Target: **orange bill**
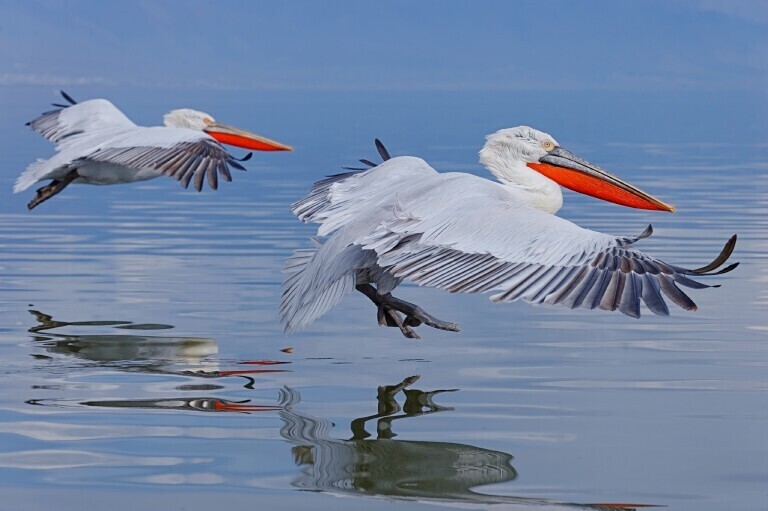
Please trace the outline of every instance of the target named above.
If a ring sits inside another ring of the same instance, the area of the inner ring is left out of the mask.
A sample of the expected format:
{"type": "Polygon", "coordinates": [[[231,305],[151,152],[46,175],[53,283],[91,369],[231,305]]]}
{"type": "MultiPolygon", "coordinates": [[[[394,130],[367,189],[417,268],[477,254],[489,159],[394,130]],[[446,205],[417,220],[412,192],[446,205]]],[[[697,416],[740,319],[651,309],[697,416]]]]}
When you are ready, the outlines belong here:
{"type": "Polygon", "coordinates": [[[239,364],[244,365],[272,365],[289,364],[292,362],[286,361],[281,361],[262,359],[260,360],[252,360],[239,362],[239,364]]]}
{"type": "Polygon", "coordinates": [[[216,140],[221,143],[235,146],[247,149],[262,151],[291,151],[292,147],[244,130],[214,122],[207,125],[204,129],[205,132],[216,140]]]}
{"type": "Polygon", "coordinates": [[[626,503],[589,503],[588,506],[594,507],[600,509],[620,511],[631,511],[635,510],[639,508],[646,508],[667,507],[663,505],[646,504],[626,503]]]}
{"type": "Polygon", "coordinates": [[[624,206],[641,209],[674,212],[676,208],[657,199],[602,169],[574,155],[565,149],[557,147],[540,159],[538,163],[527,163],[529,167],[566,188],[587,195],[624,206]]]}
{"type": "Polygon", "coordinates": [[[284,408],[280,406],[266,405],[254,405],[246,404],[251,400],[236,402],[220,399],[215,399],[213,403],[215,411],[226,412],[235,412],[246,413],[262,411],[278,411],[284,408]]]}
{"type": "Polygon", "coordinates": [[[291,372],[287,370],[271,369],[252,369],[250,370],[226,370],[216,372],[220,376],[235,376],[239,375],[260,374],[270,373],[291,372]]]}

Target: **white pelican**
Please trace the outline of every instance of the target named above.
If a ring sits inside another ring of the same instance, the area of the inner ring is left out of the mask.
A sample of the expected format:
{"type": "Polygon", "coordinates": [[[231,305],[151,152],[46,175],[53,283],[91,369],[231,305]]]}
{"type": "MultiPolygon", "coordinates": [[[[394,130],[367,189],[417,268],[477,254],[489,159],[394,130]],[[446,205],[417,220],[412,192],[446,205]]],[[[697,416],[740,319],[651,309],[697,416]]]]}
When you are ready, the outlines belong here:
{"type": "Polygon", "coordinates": [[[338,303],[345,293],[358,289],[377,305],[379,324],[398,327],[406,337],[419,338],[411,327],[424,323],[435,328],[458,331],[458,325],[436,319],[417,306],[393,297],[390,292],[404,279],[454,292],[497,292],[489,298],[495,302],[509,302],[521,299],[532,304],[558,304],[573,308],[616,310],[636,318],[640,316],[640,300],[656,315],[669,315],[665,297],[685,310],[696,310],[696,305],[677,285],[693,288],[713,287],[694,281],[690,276],[714,275],[732,270],[738,262],[716,272],[734,250],[736,235],[731,238],[715,261],[694,271],[663,262],[632,247],[635,242],[652,234],[651,226],[637,237],[615,236],[587,230],[555,215],[563,203],[560,186],[629,207],[672,212],[674,208],[560,147],[552,136],[524,125],[490,134],[480,153],[480,162],[497,177],[500,183],[463,173],[439,173],[420,158],[406,156],[391,158],[377,140],[384,162],[374,168],[333,176],[316,183],[307,196],[293,205],[293,211],[302,221],[319,223],[318,236],[328,236],[312,249],[297,250],[287,263],[280,314],[286,333],[306,326],[338,303]]]}
{"type": "Polygon", "coordinates": [[[210,187],[215,190],[218,186],[218,174],[226,181],[232,181],[228,166],[241,170],[246,170],[226,150],[221,143],[262,151],[291,151],[290,147],[249,132],[218,123],[209,114],[189,109],[173,110],[164,116],[165,127],[138,127],[110,102],[104,99],[96,99],[77,103],[62,91],[64,97],[71,105],[53,105],[61,108],[47,112],[26,124],[56,145],[56,154],[48,160],[36,160],[17,178],[14,188],[15,193],[25,190],[40,181],[50,179],[51,183],[37,190],[37,195],[28,205],[29,210],[60,192],[72,182],[105,185],[142,181],[165,175],[178,179],[186,189],[193,177],[196,190],[200,191],[206,178],[210,187]]]}

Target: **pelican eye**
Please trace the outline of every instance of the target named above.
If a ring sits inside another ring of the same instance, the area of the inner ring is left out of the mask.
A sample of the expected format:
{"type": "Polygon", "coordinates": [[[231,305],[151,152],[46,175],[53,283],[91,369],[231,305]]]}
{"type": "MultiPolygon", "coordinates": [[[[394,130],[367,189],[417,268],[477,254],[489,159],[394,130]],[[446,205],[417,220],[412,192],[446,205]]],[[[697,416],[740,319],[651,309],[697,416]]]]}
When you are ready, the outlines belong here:
{"type": "Polygon", "coordinates": [[[212,118],[208,117],[206,117],[203,119],[203,123],[207,126],[213,123],[214,122],[212,118]]]}
{"type": "Polygon", "coordinates": [[[546,140],[541,142],[541,147],[547,151],[552,151],[555,147],[555,143],[550,140],[546,140]]]}

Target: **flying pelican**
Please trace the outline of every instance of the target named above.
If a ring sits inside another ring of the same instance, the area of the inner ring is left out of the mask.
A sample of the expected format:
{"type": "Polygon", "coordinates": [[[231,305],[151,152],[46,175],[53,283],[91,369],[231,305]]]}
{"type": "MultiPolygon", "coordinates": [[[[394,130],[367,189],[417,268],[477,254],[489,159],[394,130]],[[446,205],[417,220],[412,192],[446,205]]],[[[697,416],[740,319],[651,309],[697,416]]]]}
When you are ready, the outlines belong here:
{"type": "Polygon", "coordinates": [[[55,144],[57,153],[48,160],[37,159],[17,178],[14,188],[15,193],[26,190],[37,182],[50,179],[51,183],[38,189],[36,197],[27,205],[30,210],[59,193],[72,182],[103,185],[143,181],[165,175],[175,178],[186,188],[194,177],[195,190],[200,191],[206,178],[210,187],[217,190],[219,174],[225,181],[231,181],[230,166],[239,170],[246,170],[237,162],[249,159],[251,154],[237,161],[220,143],[261,151],[291,151],[291,147],[249,132],[218,123],[208,114],[190,109],[173,110],[164,116],[165,127],[138,127],[110,102],[104,99],[95,99],[78,103],[62,91],[62,96],[71,104],[67,105],[54,104],[58,109],[47,112],[26,124],[55,144]]]}
{"type": "Polygon", "coordinates": [[[672,207],[562,148],[549,134],[522,125],[490,134],[479,154],[481,163],[500,181],[495,182],[465,173],[439,173],[420,158],[405,156],[391,158],[380,142],[376,142],[384,162],[372,168],[333,176],[317,182],[306,196],[291,207],[301,221],[320,223],[314,248],[297,250],[286,264],[280,315],[286,333],[303,328],[337,304],[345,293],[357,289],[378,306],[378,324],[398,327],[407,338],[419,338],[412,328],[421,324],[444,330],[459,331],[457,324],[437,319],[419,307],[390,295],[393,289],[404,279],[454,292],[474,293],[496,291],[490,298],[493,302],[509,302],[521,299],[532,304],[556,304],[574,308],[616,310],[638,319],[641,299],[657,316],[670,314],[664,297],[685,310],[696,310],[696,305],[678,286],[693,288],[712,287],[689,278],[728,272],[737,267],[737,262],[717,271],[734,251],[735,234],[712,263],[694,270],[666,263],[634,248],[633,243],[652,234],[650,225],[639,237],[616,236],[588,230],[555,215],[562,205],[561,186],[614,203],[635,208],[673,212],[672,207]]]}

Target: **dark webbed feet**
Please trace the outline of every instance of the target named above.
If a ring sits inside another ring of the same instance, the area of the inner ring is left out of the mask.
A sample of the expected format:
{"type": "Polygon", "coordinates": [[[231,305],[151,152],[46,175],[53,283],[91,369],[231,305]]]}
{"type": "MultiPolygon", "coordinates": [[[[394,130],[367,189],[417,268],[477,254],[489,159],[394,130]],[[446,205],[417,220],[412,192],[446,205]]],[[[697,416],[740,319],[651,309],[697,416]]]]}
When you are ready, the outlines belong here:
{"type": "Polygon", "coordinates": [[[378,305],[377,319],[380,326],[397,327],[399,328],[405,337],[413,339],[420,339],[420,336],[410,327],[419,325],[415,324],[412,325],[408,318],[403,319],[397,310],[383,304],[378,305]]]}
{"type": "Polygon", "coordinates": [[[388,293],[381,295],[371,284],[362,284],[355,287],[356,289],[367,296],[378,308],[377,318],[380,326],[398,327],[406,338],[421,339],[413,329],[423,324],[438,329],[456,332],[460,330],[457,324],[440,320],[429,314],[419,306],[397,298],[388,293]],[[403,313],[404,318],[399,314],[403,313]]]}
{"type": "Polygon", "coordinates": [[[67,186],[79,176],[76,169],[72,169],[65,177],[60,180],[53,180],[47,185],[37,189],[35,198],[27,204],[28,209],[31,210],[41,203],[44,202],[62,191],[67,186]]]}

